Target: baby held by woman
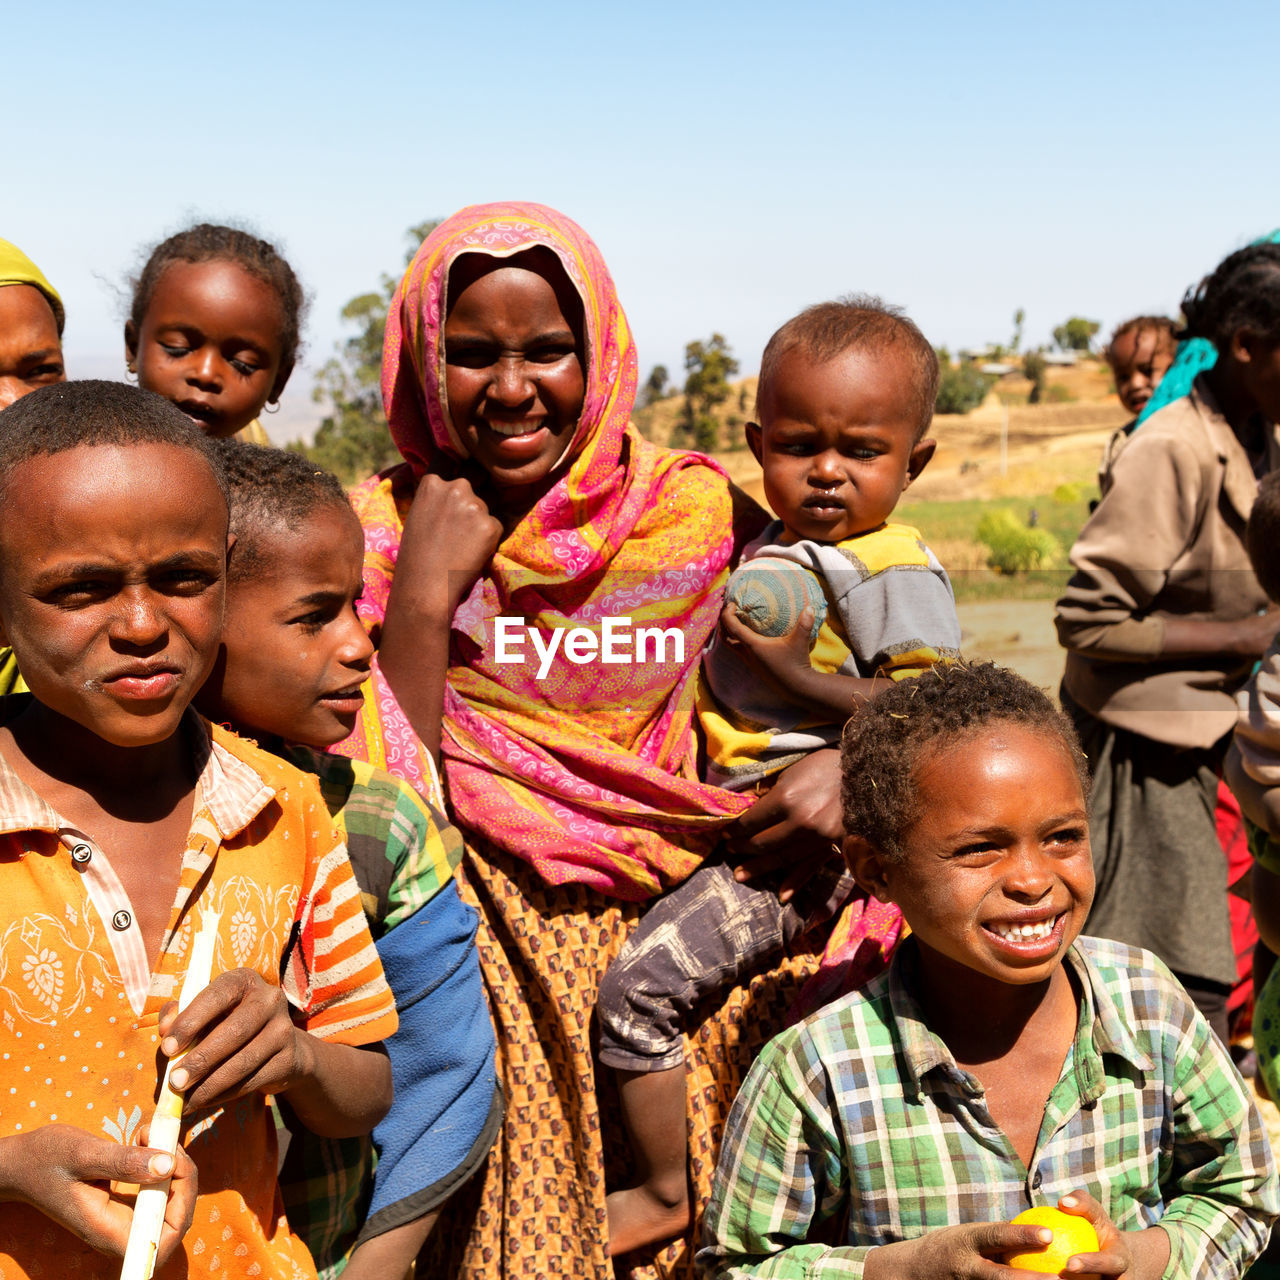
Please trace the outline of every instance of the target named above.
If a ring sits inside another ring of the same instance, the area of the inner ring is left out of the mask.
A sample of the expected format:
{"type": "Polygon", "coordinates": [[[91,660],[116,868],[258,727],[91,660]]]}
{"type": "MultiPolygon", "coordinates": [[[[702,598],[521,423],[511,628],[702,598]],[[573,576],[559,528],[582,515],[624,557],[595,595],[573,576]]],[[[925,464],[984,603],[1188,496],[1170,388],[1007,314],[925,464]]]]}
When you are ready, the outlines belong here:
{"type": "MultiPolygon", "coordinates": [[[[766,789],[779,772],[810,751],[835,744],[854,703],[958,653],[960,635],[949,579],[916,530],[890,519],[901,496],[931,459],[936,442],[925,437],[933,412],[939,370],[934,352],[913,322],[875,298],[861,297],[813,306],[781,327],[763,355],[757,403],[759,422],[747,424],[749,446],[763,467],[765,495],[778,518],[745,551],[745,563],[730,579],[721,627],[704,658],[698,713],[706,736],[708,779],[733,790],[766,789]]],[[[602,982],[599,1003],[600,1061],[620,1072],[619,1091],[642,1182],[609,1196],[610,1247],[614,1256],[681,1231],[689,1222],[682,1025],[695,1005],[833,914],[853,888],[837,861],[792,895],[778,884],[739,884],[732,867],[718,860],[702,867],[649,911],[602,982]]]]}

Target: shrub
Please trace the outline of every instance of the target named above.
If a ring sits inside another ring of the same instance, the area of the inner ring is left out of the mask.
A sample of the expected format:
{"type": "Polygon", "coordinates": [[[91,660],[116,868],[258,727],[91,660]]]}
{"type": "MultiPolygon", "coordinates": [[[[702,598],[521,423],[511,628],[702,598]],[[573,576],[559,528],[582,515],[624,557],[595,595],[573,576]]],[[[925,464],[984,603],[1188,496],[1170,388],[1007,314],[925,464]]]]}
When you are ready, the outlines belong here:
{"type": "Polygon", "coordinates": [[[1032,383],[1028,398],[1028,404],[1039,404],[1044,397],[1047,363],[1040,352],[1031,352],[1023,357],[1022,366],[1023,374],[1032,383]]]}
{"type": "Polygon", "coordinates": [[[1070,505],[1077,502],[1082,498],[1085,486],[1075,483],[1065,482],[1057,485],[1053,491],[1051,497],[1054,502],[1061,505],[1070,505]]]}
{"type": "Polygon", "coordinates": [[[939,385],[935,406],[936,412],[959,414],[967,413],[978,406],[984,399],[992,380],[989,376],[983,374],[970,363],[958,366],[943,365],[941,369],[939,385]]]}
{"type": "Polygon", "coordinates": [[[1029,570],[1050,567],[1060,558],[1060,547],[1051,533],[1044,529],[1028,527],[1009,509],[1000,509],[984,514],[977,527],[977,538],[988,550],[987,562],[989,567],[1002,574],[1012,574],[1029,570]]]}

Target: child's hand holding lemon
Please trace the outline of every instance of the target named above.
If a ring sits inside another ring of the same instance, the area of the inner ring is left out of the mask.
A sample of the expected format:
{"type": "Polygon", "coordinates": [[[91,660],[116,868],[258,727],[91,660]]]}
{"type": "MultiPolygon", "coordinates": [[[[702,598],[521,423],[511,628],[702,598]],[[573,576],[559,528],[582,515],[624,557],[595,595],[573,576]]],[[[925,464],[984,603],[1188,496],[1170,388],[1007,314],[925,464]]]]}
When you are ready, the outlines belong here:
{"type": "MultiPolygon", "coordinates": [[[[1088,1218],[1048,1206],[1039,1206],[1027,1210],[1012,1219],[1012,1225],[1030,1225],[1048,1227],[1053,1233],[1053,1240],[1041,1249],[1011,1254],[1006,1258],[1006,1264],[1013,1269],[1055,1275],[1061,1274],[1069,1259],[1076,1255],[1097,1253],[1100,1247],[1097,1233],[1088,1218]]],[[[1096,1280],[1096,1273],[1076,1273],[1083,1280],[1096,1280]]]]}

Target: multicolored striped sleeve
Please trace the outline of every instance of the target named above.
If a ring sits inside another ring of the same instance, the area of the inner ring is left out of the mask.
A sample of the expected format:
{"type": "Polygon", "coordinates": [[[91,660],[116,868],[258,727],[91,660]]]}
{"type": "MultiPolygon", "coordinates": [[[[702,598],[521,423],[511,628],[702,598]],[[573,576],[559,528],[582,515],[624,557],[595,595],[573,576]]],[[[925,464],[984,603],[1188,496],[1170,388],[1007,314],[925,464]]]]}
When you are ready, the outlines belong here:
{"type": "Polygon", "coordinates": [[[401,782],[387,851],[397,850],[400,854],[388,897],[388,908],[384,926],[388,930],[406,920],[434,898],[444,886],[452,883],[453,874],[463,856],[463,843],[461,833],[408,785],[401,782]]]}
{"type": "Polygon", "coordinates": [[[317,858],[308,859],[308,874],[295,918],[293,935],[284,966],[285,991],[301,1014],[300,1023],[305,1030],[327,1040],[349,1044],[364,1044],[390,1037],[398,1025],[394,1001],[367,924],[358,889],[344,844],[338,840],[317,858]]]}

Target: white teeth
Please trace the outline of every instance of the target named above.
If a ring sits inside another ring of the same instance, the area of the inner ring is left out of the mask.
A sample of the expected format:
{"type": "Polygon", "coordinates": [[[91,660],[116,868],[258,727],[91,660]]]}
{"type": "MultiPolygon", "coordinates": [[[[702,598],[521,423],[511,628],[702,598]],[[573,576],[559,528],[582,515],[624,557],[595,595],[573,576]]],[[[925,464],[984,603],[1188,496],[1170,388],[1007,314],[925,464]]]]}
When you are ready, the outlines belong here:
{"type": "Polygon", "coordinates": [[[1057,917],[1033,924],[994,924],[990,926],[991,930],[1006,940],[1015,941],[1046,939],[1052,934],[1057,917]]]}
{"type": "Polygon", "coordinates": [[[517,437],[531,434],[541,428],[543,424],[541,421],[514,423],[503,423],[491,420],[485,420],[486,425],[496,433],[505,437],[517,437]]]}

